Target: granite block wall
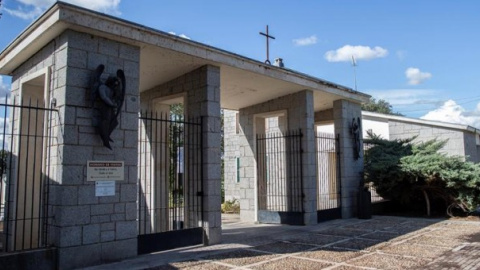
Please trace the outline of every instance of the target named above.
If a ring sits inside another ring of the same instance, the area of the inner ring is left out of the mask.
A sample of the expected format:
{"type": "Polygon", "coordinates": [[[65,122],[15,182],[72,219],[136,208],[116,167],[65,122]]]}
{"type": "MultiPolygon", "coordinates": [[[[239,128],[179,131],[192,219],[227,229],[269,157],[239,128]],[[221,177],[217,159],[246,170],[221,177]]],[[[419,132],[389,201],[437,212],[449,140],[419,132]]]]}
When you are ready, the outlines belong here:
{"type": "Polygon", "coordinates": [[[59,269],[72,269],[126,258],[137,255],[136,201],[137,197],[137,155],[139,94],[138,89],[140,48],[87,34],[68,30],[51,42],[14,72],[13,80],[14,94],[18,94],[21,79],[31,73],[46,67],[51,69],[50,87],[49,91],[50,97],[56,99],[56,108],[58,112],[53,118],[52,143],[50,161],[50,212],[53,218],[49,220],[49,242],[58,248],[59,269]],[[92,124],[92,111],[89,85],[91,74],[100,63],[107,66],[102,78],[115,74],[117,69],[125,70],[127,84],[125,102],[118,120],[120,124],[113,132],[113,151],[104,147],[92,124]],[[95,183],[86,181],[87,160],[108,160],[125,161],[125,180],[116,182],[115,195],[106,197],[95,197],[95,183]]]}

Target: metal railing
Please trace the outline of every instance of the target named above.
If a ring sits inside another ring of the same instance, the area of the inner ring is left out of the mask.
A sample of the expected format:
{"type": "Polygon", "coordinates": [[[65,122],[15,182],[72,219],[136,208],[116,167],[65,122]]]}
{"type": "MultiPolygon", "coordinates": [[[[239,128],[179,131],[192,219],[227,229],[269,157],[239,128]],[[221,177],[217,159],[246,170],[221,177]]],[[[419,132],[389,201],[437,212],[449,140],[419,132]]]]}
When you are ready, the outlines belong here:
{"type": "Polygon", "coordinates": [[[50,151],[52,143],[52,133],[54,118],[58,116],[58,110],[45,108],[42,101],[19,101],[20,105],[16,104],[17,100],[13,98],[10,104],[0,104],[0,113],[4,120],[0,125],[0,175],[1,179],[0,188],[0,225],[2,250],[9,252],[35,249],[46,247],[48,243],[48,225],[51,212],[49,208],[50,179],[50,151]]]}
{"type": "Polygon", "coordinates": [[[139,235],[150,234],[185,229],[202,227],[203,187],[202,134],[202,119],[192,119],[184,120],[180,117],[175,117],[165,114],[143,112],[140,116],[139,127],[139,200],[138,212],[139,222],[139,235]]]}
{"type": "Polygon", "coordinates": [[[258,209],[263,210],[283,212],[303,212],[303,185],[302,180],[303,176],[302,151],[301,143],[303,135],[301,130],[295,130],[282,133],[257,134],[256,139],[257,170],[258,180],[258,209]]]}
{"type": "Polygon", "coordinates": [[[316,154],[317,166],[317,210],[324,210],[337,208],[341,207],[341,197],[340,174],[340,169],[338,156],[339,152],[338,147],[339,137],[334,134],[324,133],[319,132],[315,134],[317,150],[316,154]]]}

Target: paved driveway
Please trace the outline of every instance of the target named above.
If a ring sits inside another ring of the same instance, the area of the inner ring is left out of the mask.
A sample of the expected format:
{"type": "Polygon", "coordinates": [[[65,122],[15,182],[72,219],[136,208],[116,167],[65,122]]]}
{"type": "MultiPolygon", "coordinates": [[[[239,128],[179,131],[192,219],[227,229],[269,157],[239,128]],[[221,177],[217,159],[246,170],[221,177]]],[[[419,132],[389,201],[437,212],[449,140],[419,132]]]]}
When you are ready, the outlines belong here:
{"type": "Polygon", "coordinates": [[[352,219],[331,221],[311,226],[295,226],[259,225],[237,222],[231,217],[225,218],[223,234],[224,243],[219,245],[189,248],[142,256],[124,262],[93,268],[97,269],[154,269],[158,270],[169,269],[337,269],[459,269],[480,269],[480,222],[453,221],[396,217],[376,216],[369,220],[352,219]]]}

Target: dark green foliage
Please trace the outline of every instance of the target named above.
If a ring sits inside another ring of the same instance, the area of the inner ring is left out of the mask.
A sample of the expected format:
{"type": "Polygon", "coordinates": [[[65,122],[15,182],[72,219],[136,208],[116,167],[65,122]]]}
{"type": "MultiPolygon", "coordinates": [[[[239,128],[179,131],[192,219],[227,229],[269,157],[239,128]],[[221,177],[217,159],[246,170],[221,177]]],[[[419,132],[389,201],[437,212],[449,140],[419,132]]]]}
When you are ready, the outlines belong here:
{"type": "Polygon", "coordinates": [[[7,162],[10,152],[6,150],[2,149],[1,151],[0,149],[0,177],[7,173],[7,162]]]}
{"type": "Polygon", "coordinates": [[[472,211],[480,204],[480,165],[465,161],[459,156],[447,156],[439,151],[447,141],[432,140],[415,144],[411,143],[414,138],[403,140],[396,140],[390,141],[382,139],[370,133],[371,138],[364,141],[371,146],[365,153],[365,181],[374,185],[377,191],[382,197],[408,204],[414,203],[423,197],[429,211],[430,200],[442,199],[446,206],[455,206],[467,212],[472,211]]]}
{"type": "Polygon", "coordinates": [[[388,102],[382,99],[379,99],[378,101],[374,98],[370,98],[370,99],[367,103],[363,103],[361,108],[365,111],[387,114],[403,116],[401,114],[397,112],[393,112],[392,107],[392,105],[388,102]]]}

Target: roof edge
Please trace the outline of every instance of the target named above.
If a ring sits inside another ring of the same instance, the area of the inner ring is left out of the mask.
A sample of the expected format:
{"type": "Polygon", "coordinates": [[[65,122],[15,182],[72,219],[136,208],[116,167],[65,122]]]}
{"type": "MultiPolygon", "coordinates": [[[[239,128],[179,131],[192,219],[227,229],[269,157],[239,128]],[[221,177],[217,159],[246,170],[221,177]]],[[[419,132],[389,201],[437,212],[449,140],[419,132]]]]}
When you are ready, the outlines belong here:
{"type": "Polygon", "coordinates": [[[471,132],[480,134],[480,130],[472,126],[453,123],[444,122],[440,121],[428,120],[413,118],[401,116],[385,114],[378,113],[366,111],[362,111],[362,116],[367,116],[379,118],[389,120],[393,120],[405,122],[421,124],[433,126],[442,127],[461,130],[465,130],[471,132]]]}
{"type": "MultiPolygon", "coordinates": [[[[10,74],[18,65],[6,67],[9,61],[2,63],[2,60],[6,57],[38,28],[42,26],[55,12],[59,11],[63,8],[71,11],[101,18],[105,20],[144,32],[154,35],[164,36],[175,41],[186,45],[213,52],[229,57],[241,60],[262,69],[268,73],[268,70],[280,72],[306,81],[299,84],[311,87],[313,91],[315,88],[323,86],[327,92],[332,91],[338,91],[343,92],[352,99],[361,102],[365,102],[371,97],[368,94],[357,91],[345,86],[341,85],[297,71],[266,64],[260,61],[218,48],[195,41],[182,38],[157,29],[126,20],[82,7],[60,1],[57,1],[37,19],[32,23],[5,48],[0,54],[0,69],[6,69],[5,73],[10,74]]],[[[75,26],[75,22],[70,21],[60,13],[52,25],[49,26],[52,28],[57,24],[65,23],[66,25],[75,26]]],[[[118,36],[118,38],[124,39],[130,42],[139,42],[149,44],[145,41],[137,40],[124,36],[118,36]]],[[[84,25],[77,25],[88,30],[89,26],[84,25]]],[[[100,30],[89,27],[93,31],[103,32],[100,30]]],[[[105,34],[112,34],[103,31],[105,34]]],[[[10,58],[14,59],[15,55],[10,58]]]]}

